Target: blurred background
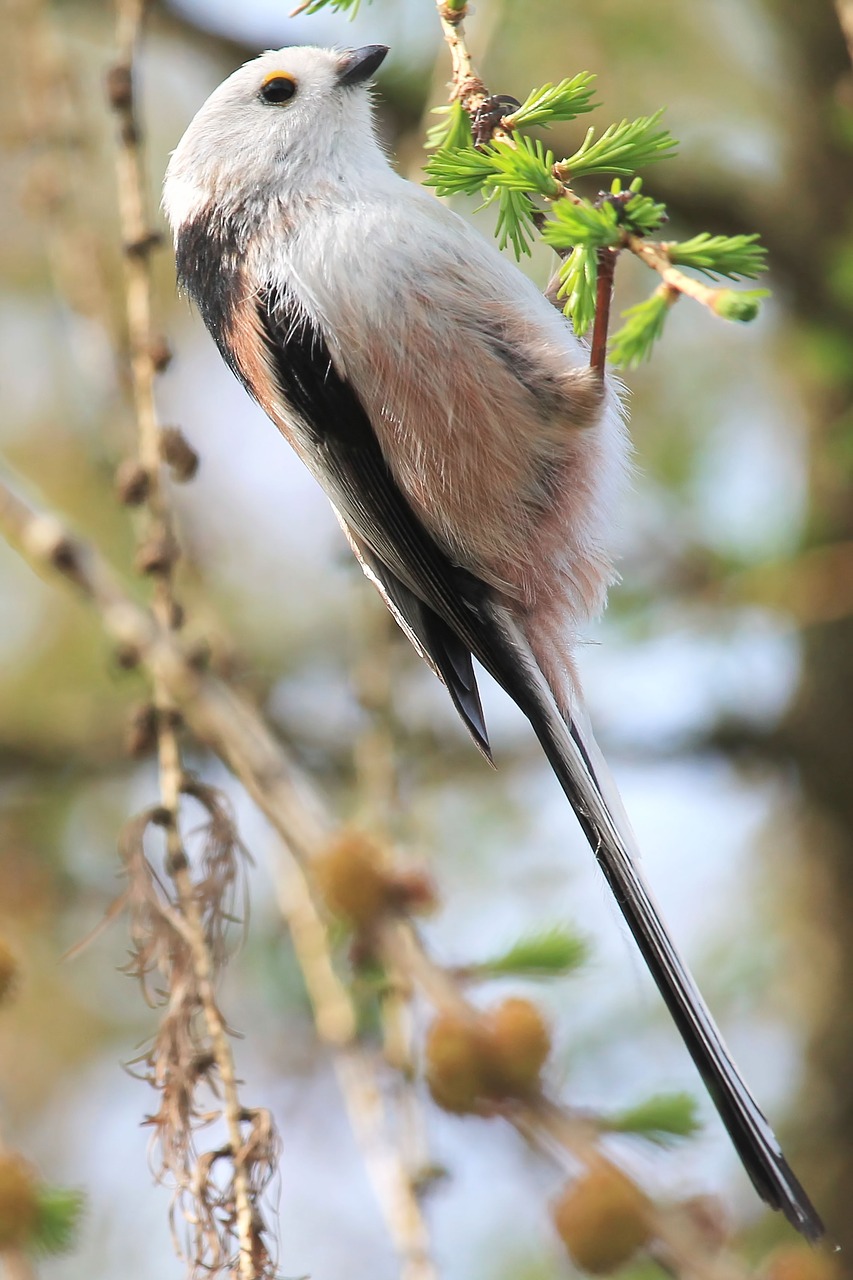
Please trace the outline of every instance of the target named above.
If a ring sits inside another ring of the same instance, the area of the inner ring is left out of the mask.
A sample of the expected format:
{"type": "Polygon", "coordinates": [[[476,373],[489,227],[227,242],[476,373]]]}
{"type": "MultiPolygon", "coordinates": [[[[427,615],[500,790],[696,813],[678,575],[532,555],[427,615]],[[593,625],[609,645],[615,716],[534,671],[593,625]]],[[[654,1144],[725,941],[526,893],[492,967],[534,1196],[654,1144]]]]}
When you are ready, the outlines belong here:
{"type": "MultiPolygon", "coordinates": [[[[468,26],[474,56],[491,91],[516,95],[584,68],[598,73],[599,125],[665,107],[681,155],[646,175],[646,190],[669,203],[673,233],[759,231],[770,252],[772,298],[755,325],[735,329],[682,301],[650,365],[629,377],[636,470],[619,531],[623,582],[580,653],[592,714],[645,852],[648,874],[733,1050],[835,1238],[853,1250],[853,511],[853,165],[853,77],[833,5],[826,0],[720,0],[697,6],[674,0],[481,0],[468,26]]],[[[551,1083],[572,1104],[611,1110],[661,1090],[702,1088],[633,949],[573,820],[519,715],[493,687],[484,692],[499,774],[492,774],[466,741],[442,689],[382,621],[321,494],[229,373],[175,285],[169,249],[157,257],[158,319],[177,355],[158,385],[162,420],[179,424],[203,458],[198,481],[174,493],[186,556],[180,585],[191,619],[214,636],[214,656],[256,694],[287,743],[345,814],[360,817],[359,746],[376,727],[365,705],[365,664],[389,672],[393,709],[383,713],[396,768],[389,824],[400,843],[435,872],[444,906],[425,928],[438,957],[470,961],[548,923],[571,922],[592,941],[592,961],[580,974],[537,991],[556,1028],[551,1083]]],[[[117,670],[96,618],[66,592],[41,580],[0,544],[0,931],[23,960],[19,998],[0,1015],[0,1113],[5,1136],[33,1156],[47,1179],[85,1188],[89,1204],[78,1251],[42,1266],[49,1280],[182,1275],[169,1243],[166,1191],[152,1185],[142,1121],[155,1096],[122,1069],[151,1034],[153,1016],[119,968],[128,948],[121,920],[71,964],[61,954],[97,923],[118,889],[116,838],[127,817],[156,798],[155,766],[126,757],[124,725],[143,682],[117,670]]],[[[110,6],[18,0],[4,10],[0,57],[4,174],[0,189],[0,448],[26,493],[64,515],[130,575],[133,530],[113,494],[112,471],[134,444],[126,376],[112,134],[102,84],[115,52],[110,6]]],[[[342,1280],[358,1272],[389,1280],[397,1268],[270,890],[270,833],[220,767],[199,755],[190,763],[231,796],[253,858],[251,930],[223,993],[247,1100],[273,1108],[284,1142],[274,1197],[282,1273],[342,1280]]],[[[291,19],[282,0],[188,0],[153,6],[138,71],[154,205],[168,154],[208,92],[246,57],[286,43],[390,44],[379,79],[380,126],[404,173],[418,179],[428,109],[443,100],[449,67],[431,0],[375,0],[351,23],[331,12],[291,19]]],[[[547,1217],[560,1177],[507,1127],[427,1111],[429,1157],[449,1173],[428,1200],[437,1261],[448,1280],[544,1280],[568,1273],[547,1217]]],[[[655,1193],[720,1194],[752,1251],[788,1237],[779,1216],[764,1214],[709,1103],[702,1097],[703,1134],[664,1155],[623,1141],[618,1153],[655,1193]]],[[[632,260],[618,271],[617,306],[640,300],[656,283],[632,260]]],[[[549,139],[558,155],[574,148],[585,119],[549,139]]],[[[552,264],[544,251],[524,266],[545,286],[552,264]]],[[[490,235],[491,214],[460,204],[490,235]]]]}

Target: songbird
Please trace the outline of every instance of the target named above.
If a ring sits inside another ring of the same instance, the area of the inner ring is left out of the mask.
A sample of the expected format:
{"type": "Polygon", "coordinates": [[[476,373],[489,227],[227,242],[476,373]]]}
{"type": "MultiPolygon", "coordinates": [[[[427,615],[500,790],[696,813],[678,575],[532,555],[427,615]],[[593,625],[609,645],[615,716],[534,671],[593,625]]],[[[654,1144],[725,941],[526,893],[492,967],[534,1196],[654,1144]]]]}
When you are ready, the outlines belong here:
{"type": "Polygon", "coordinates": [[[573,647],[584,623],[601,609],[614,572],[607,536],[629,449],[616,386],[589,369],[587,348],[530,280],[462,219],[424,189],[397,176],[374,133],[370,81],[388,49],[375,45],[345,52],[303,46],[267,52],[234,72],[203,104],[170,159],[163,203],[174,233],[179,283],[196,304],[224,359],[324,488],[358,560],[415,648],[440,678],[477,747],[491,758],[472,657],[502,686],[527,717],[572,807],[655,981],[759,1195],[812,1241],[822,1236],[822,1224],[740,1074],[658,911],[639,866],[636,842],[588,723],[573,661],[573,647]]]}

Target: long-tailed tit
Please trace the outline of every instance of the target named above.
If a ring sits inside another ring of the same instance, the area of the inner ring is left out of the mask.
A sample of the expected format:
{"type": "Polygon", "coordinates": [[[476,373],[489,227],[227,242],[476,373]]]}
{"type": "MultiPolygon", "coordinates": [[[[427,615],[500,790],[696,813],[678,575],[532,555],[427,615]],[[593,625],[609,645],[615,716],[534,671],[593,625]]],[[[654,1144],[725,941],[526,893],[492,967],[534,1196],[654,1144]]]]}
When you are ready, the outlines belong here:
{"type": "Polygon", "coordinates": [[[562,317],[515,266],[431,194],[395,174],[374,134],[368,82],[387,52],[381,45],[343,52],[301,47],[266,53],[235,72],[210,96],[185,133],[170,162],[163,201],[174,232],[179,280],[199,309],[224,359],[322,485],[363,568],[416,649],[440,677],[478,748],[490,756],[472,654],[526,713],[758,1193],[811,1240],[822,1235],[822,1225],[735,1065],[642,877],[632,833],[587,722],[573,666],[573,640],[586,620],[601,609],[614,570],[606,547],[610,508],[626,468],[627,443],[617,392],[585,366],[586,351],[562,317]]]}

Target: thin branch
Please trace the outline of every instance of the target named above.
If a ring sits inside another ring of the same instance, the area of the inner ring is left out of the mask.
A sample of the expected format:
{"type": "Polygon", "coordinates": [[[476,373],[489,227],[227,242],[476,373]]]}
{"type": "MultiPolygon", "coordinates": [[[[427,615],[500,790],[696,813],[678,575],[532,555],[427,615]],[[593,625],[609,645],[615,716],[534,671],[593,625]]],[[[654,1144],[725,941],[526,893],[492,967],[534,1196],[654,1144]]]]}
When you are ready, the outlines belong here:
{"type": "Polygon", "coordinates": [[[138,458],[145,474],[145,506],[144,537],[152,548],[158,542],[162,555],[139,566],[154,579],[153,609],[163,628],[175,626],[174,566],[177,553],[172,516],[161,459],[161,431],[154,389],[157,370],[152,352],[152,303],[151,252],[160,242],[159,234],[153,231],[148,211],[141,131],[134,103],[134,71],[137,46],[140,40],[148,0],[116,0],[117,26],[117,59],[108,76],[108,97],[118,120],[117,182],[123,249],[128,339],[138,439],[138,458]]]}
{"type": "Polygon", "coordinates": [[[648,240],[635,234],[623,233],[623,245],[649,267],[660,275],[664,283],[670,288],[692,299],[718,315],[720,295],[731,293],[728,286],[709,286],[698,280],[687,275],[671,263],[664,244],[648,240]]]}
{"type": "Polygon", "coordinates": [[[287,857],[285,845],[277,845],[274,855],[278,898],[306,984],[319,1037],[332,1049],[334,1068],[353,1131],[357,1139],[387,1227],[402,1262],[401,1280],[436,1280],[437,1273],[430,1259],[428,1230],[412,1180],[397,1149],[387,1134],[387,1120],[374,1064],[358,1041],[356,1011],[348,990],[336,974],[330,952],[326,925],[317,907],[305,875],[295,858],[287,857]]]}
{"type": "Polygon", "coordinates": [[[486,88],[474,68],[471,55],[467,46],[463,22],[467,12],[467,5],[447,3],[443,0],[436,0],[438,14],[443,36],[449,48],[452,66],[452,77],[451,100],[458,100],[469,113],[473,114],[488,95],[486,88]]]}
{"type": "MultiPolygon", "coordinates": [[[[372,1173],[378,1190],[383,1190],[390,1212],[386,1214],[401,1256],[404,1280],[435,1280],[438,1273],[429,1255],[429,1233],[418,1199],[416,1180],[418,1171],[427,1165],[422,1108],[415,1085],[411,1017],[412,986],[403,972],[389,967],[387,989],[381,1001],[384,1057],[394,1071],[395,1131],[399,1154],[390,1135],[387,1141],[388,1155],[372,1173]]],[[[398,783],[394,734],[393,676],[396,623],[377,599],[364,595],[355,616],[360,616],[360,652],[354,674],[355,691],[366,717],[366,725],[355,741],[354,755],[359,797],[364,808],[367,827],[387,838],[398,799],[398,783]]],[[[359,1109],[357,1116],[375,1119],[361,1134],[368,1150],[375,1150],[377,1137],[388,1126],[381,1094],[377,1089],[372,1107],[359,1109]]],[[[365,1062],[343,1064],[345,1077],[349,1066],[356,1065],[356,1088],[365,1062]]],[[[362,1102],[371,1101],[361,1087],[362,1102]]]]}
{"type": "MultiPolygon", "coordinates": [[[[213,675],[199,670],[175,636],[163,631],[151,616],[130,601],[99,557],[69,535],[55,518],[37,515],[4,484],[0,483],[0,528],[36,567],[53,568],[73,583],[98,607],[104,627],[127,658],[134,657],[165,687],[197,737],[211,748],[237,777],[310,876],[311,859],[326,847],[337,823],[303,775],[294,767],[255,708],[240,694],[213,675]]],[[[500,1114],[522,1134],[565,1161],[599,1166],[605,1158],[598,1143],[594,1116],[557,1105],[542,1095],[501,1105],[500,1114]]],[[[710,1253],[687,1205],[654,1208],[653,1227],[657,1253],[682,1280],[743,1280],[752,1273],[724,1249],[710,1253]]],[[[388,922],[379,932],[380,954],[412,980],[437,1009],[473,1012],[453,975],[432,960],[409,921],[388,922]]]]}
{"type": "MultiPolygon", "coordinates": [[[[174,572],[179,552],[163,466],[164,440],[155,397],[157,358],[152,323],[151,252],[161,238],[152,229],[148,206],[141,129],[134,102],[134,70],[148,5],[147,0],[116,0],[117,59],[108,76],[108,96],[118,121],[117,179],[124,265],[127,322],[132,386],[138,434],[138,466],[143,477],[144,517],[136,566],[154,578],[152,610],[160,628],[167,632],[176,628],[182,617],[174,594],[174,572]]],[[[214,995],[216,968],[209,946],[196,887],[191,874],[179,827],[181,800],[187,781],[180,750],[174,704],[168,685],[156,669],[152,671],[161,803],[167,848],[167,869],[173,881],[184,920],[200,1002],[223,1092],[223,1114],[230,1143],[240,1278],[252,1280],[259,1275],[259,1236],[241,1121],[245,1111],[239,1095],[231,1043],[214,995]]]]}
{"type": "Polygon", "coordinates": [[[597,258],[596,301],[593,331],[590,349],[590,367],[603,381],[606,364],[606,353],[614,278],[618,251],[606,247],[598,250],[597,258]]]}

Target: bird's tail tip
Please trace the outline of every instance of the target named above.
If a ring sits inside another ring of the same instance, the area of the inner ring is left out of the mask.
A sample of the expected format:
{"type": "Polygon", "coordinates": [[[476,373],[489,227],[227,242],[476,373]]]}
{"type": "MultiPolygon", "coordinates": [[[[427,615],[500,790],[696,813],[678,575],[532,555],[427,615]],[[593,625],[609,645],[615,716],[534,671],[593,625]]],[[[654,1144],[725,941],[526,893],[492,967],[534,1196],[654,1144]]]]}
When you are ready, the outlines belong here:
{"type": "Polygon", "coordinates": [[[681,958],[640,869],[636,851],[636,841],[619,796],[582,708],[570,720],[563,714],[519,626],[503,611],[495,617],[516,663],[512,695],[526,713],[589,842],[635,940],[757,1192],[773,1208],[781,1211],[790,1224],[813,1244],[825,1235],[823,1223],[782,1153],[779,1143],[735,1064],[685,962],[681,958]]]}

